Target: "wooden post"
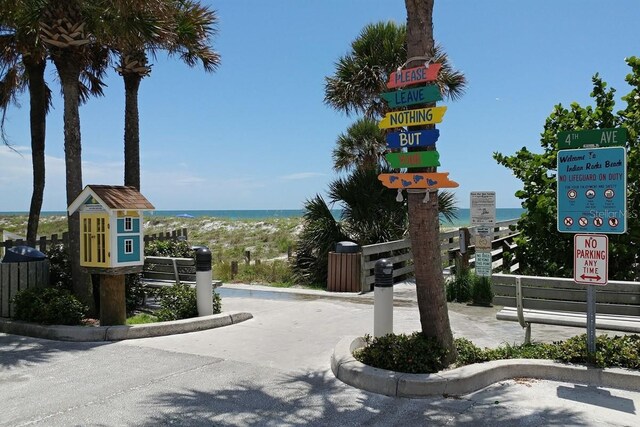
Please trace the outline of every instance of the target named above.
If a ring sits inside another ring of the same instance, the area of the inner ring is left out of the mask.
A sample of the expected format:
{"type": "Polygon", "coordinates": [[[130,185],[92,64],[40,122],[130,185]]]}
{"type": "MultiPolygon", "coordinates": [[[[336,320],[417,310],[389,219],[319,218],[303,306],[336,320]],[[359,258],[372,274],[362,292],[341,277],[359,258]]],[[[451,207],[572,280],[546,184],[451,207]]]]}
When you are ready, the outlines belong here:
{"type": "Polygon", "coordinates": [[[100,326],[124,325],[126,321],[125,281],[125,275],[110,275],[100,274],[100,326]]]}
{"type": "Polygon", "coordinates": [[[468,228],[464,227],[459,229],[459,239],[460,249],[456,256],[456,273],[462,274],[469,270],[469,251],[470,233],[468,228]]]}
{"type": "Polygon", "coordinates": [[[233,279],[238,273],[238,262],[236,261],[232,261],[231,264],[231,278],[233,279]]]}
{"type": "Polygon", "coordinates": [[[247,265],[250,264],[251,258],[251,252],[249,250],[245,250],[244,254],[245,260],[245,262],[247,265]]]}

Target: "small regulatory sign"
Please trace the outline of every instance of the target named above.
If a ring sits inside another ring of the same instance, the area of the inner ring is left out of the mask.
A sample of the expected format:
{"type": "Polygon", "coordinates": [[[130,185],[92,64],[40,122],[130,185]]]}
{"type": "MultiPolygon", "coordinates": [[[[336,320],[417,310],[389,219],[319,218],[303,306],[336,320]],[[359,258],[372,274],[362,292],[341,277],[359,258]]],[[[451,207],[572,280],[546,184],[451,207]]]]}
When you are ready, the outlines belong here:
{"type": "Polygon", "coordinates": [[[491,252],[481,252],[479,251],[475,253],[475,272],[477,276],[486,277],[490,277],[492,274],[492,256],[491,252]]]}
{"type": "Polygon", "coordinates": [[[574,239],[574,280],[576,283],[592,285],[606,285],[608,281],[608,236],[604,235],[590,234],[575,234],[574,239]]]}

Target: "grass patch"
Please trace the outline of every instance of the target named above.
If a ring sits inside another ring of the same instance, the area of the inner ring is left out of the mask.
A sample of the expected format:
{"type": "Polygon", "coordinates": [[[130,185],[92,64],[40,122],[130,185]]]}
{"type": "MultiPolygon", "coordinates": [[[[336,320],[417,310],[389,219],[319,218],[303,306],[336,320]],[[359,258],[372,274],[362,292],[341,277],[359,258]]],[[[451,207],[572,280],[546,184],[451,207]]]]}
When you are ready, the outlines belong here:
{"type": "MultiPolygon", "coordinates": [[[[454,339],[458,356],[453,367],[496,360],[524,358],[553,360],[566,363],[591,364],[601,368],[615,367],[640,370],[640,335],[613,336],[601,335],[597,337],[595,359],[592,361],[587,351],[586,333],[568,339],[551,343],[537,343],[517,345],[503,345],[493,349],[487,348],[481,349],[465,338],[454,339]]],[[[445,367],[442,362],[445,353],[434,340],[423,336],[419,331],[409,335],[402,334],[373,338],[369,335],[365,336],[366,346],[354,352],[354,357],[362,363],[378,368],[407,373],[434,373],[445,367]]]]}
{"type": "Polygon", "coordinates": [[[153,323],[158,322],[158,317],[147,313],[139,313],[131,317],[127,318],[126,323],[128,325],[135,325],[153,323]]]}

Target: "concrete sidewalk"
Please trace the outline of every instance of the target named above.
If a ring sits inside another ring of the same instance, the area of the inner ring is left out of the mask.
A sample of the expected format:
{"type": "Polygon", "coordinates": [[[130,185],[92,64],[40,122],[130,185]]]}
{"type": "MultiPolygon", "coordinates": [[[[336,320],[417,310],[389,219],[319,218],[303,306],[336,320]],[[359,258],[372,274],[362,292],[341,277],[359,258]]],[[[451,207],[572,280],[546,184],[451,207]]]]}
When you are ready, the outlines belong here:
{"type": "MultiPolygon", "coordinates": [[[[373,325],[372,295],[327,295],[312,291],[280,290],[251,286],[252,295],[223,296],[223,310],[249,312],[254,319],[226,327],[185,334],[108,343],[65,343],[0,334],[0,380],[7,387],[0,387],[0,425],[209,425],[314,425],[323,426],[364,425],[467,425],[472,426],[515,425],[637,425],[640,393],[557,382],[522,379],[502,381],[477,392],[462,396],[444,396],[422,399],[393,398],[353,388],[336,379],[328,367],[333,346],[344,336],[371,333],[373,325]]],[[[482,346],[522,342],[523,332],[517,323],[495,321],[495,309],[452,304],[449,313],[455,336],[465,336],[482,346]]],[[[397,304],[394,310],[394,332],[411,332],[419,329],[418,308],[411,296],[411,284],[396,287],[397,304]]],[[[549,341],[568,337],[583,332],[576,328],[550,328],[541,326],[533,330],[534,339],[549,341]]],[[[225,285],[229,293],[234,289],[245,289],[244,285],[225,285]]]]}

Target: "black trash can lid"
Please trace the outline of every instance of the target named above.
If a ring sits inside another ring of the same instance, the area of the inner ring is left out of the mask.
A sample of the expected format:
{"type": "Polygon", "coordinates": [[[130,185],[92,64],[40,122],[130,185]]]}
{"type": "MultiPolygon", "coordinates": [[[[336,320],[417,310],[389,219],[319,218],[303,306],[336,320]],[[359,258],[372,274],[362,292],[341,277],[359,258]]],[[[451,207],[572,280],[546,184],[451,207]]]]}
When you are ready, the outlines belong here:
{"type": "Polygon", "coordinates": [[[14,246],[6,250],[5,255],[2,261],[4,263],[13,263],[22,262],[39,261],[45,259],[46,255],[40,251],[28,246],[14,246]]]}
{"type": "Polygon", "coordinates": [[[337,242],[335,252],[338,253],[355,253],[359,252],[360,248],[358,244],[354,242],[347,241],[337,242]]]}

